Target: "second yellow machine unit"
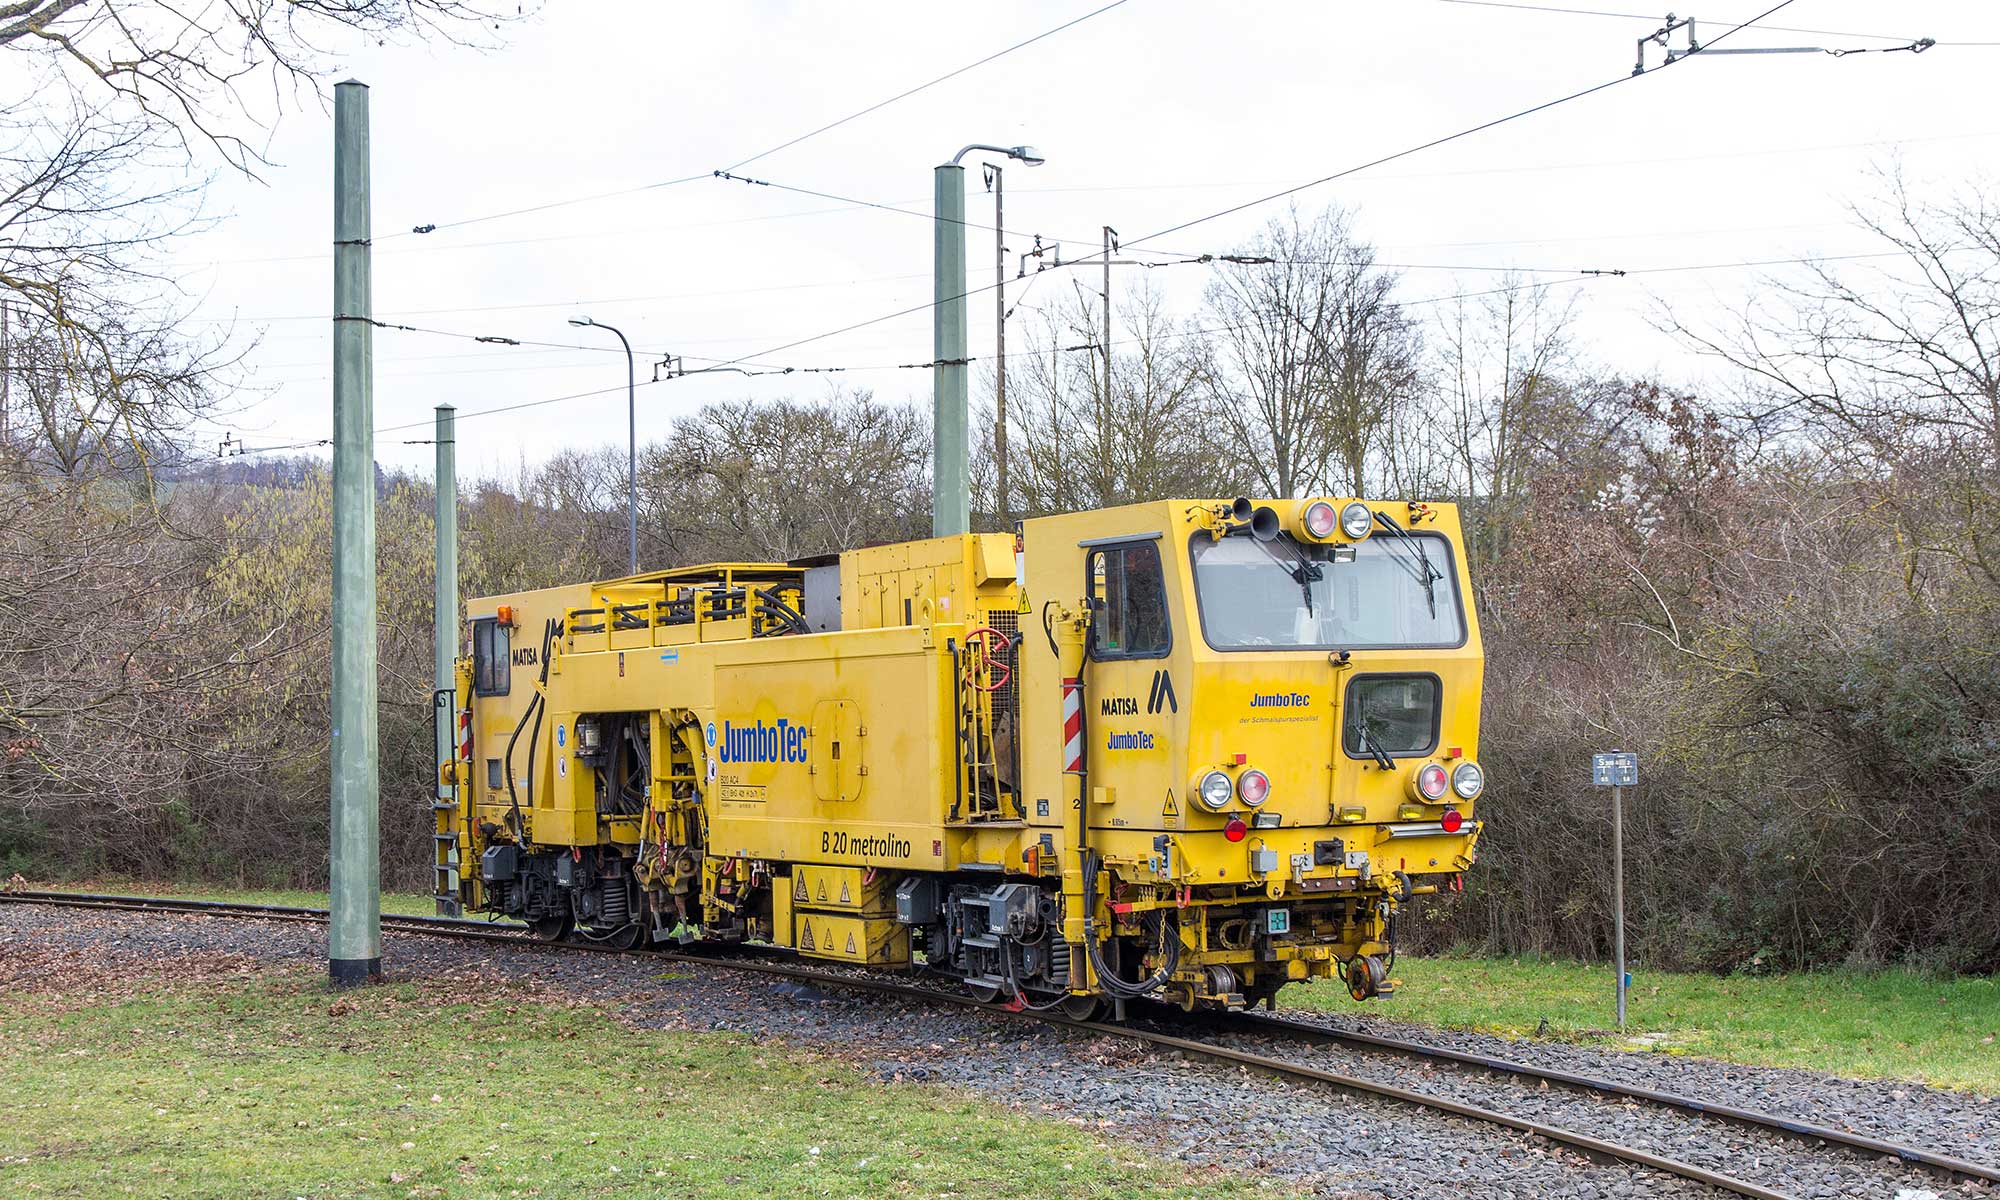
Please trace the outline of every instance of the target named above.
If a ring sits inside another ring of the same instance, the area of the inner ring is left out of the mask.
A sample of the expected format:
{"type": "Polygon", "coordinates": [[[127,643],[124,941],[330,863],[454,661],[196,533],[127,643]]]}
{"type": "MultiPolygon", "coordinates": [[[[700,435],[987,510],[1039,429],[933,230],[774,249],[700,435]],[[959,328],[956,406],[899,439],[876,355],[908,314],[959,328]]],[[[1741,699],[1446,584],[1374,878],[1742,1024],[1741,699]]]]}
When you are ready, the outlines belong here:
{"type": "Polygon", "coordinates": [[[1398,909],[1414,895],[1457,885],[1474,858],[1482,654],[1453,506],[1328,500],[1262,501],[1167,501],[1024,521],[1014,535],[969,535],[873,547],[801,562],[705,565],[472,601],[458,688],[437,698],[453,751],[441,765],[437,808],[439,907],[514,916],[545,937],[583,936],[624,945],[672,939],[754,940],[854,965],[952,974],[982,996],[1082,1013],[1138,995],[1229,1008],[1269,999],[1287,981],[1338,975],[1358,1000],[1390,992],[1398,909]]]}

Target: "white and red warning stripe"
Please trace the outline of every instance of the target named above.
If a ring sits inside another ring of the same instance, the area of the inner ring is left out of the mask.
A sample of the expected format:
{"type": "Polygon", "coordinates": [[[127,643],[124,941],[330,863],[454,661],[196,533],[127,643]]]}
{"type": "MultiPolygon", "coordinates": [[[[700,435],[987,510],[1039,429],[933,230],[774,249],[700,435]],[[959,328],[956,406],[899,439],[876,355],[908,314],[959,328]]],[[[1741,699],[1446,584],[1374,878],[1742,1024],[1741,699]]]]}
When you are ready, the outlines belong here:
{"type": "Polygon", "coordinates": [[[1084,749],[1083,734],[1082,689],[1080,678],[1070,677],[1062,681],[1064,723],[1065,727],[1065,763],[1064,772],[1068,774],[1081,774],[1083,770],[1084,749]]]}

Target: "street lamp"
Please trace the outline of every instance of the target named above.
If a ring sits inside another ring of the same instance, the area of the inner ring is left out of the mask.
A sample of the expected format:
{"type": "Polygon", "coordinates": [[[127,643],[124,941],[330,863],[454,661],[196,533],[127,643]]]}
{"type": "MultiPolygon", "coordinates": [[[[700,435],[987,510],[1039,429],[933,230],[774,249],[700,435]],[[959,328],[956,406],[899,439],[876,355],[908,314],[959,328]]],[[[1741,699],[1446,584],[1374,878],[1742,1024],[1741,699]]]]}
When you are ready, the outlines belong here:
{"type": "Polygon", "coordinates": [[[628,366],[628,574],[638,575],[637,552],[636,480],[636,433],[635,368],[631,346],[622,331],[587,317],[574,317],[567,320],[570,326],[599,328],[611,332],[618,337],[626,352],[628,366]]]}
{"type": "Polygon", "coordinates": [[[961,149],[950,162],[935,167],[934,278],[934,411],[933,536],[958,536],[970,531],[970,503],[968,481],[968,384],[965,241],[963,157],[975,151],[992,152],[1034,167],[1046,161],[1031,147],[972,144],[961,149]]]}

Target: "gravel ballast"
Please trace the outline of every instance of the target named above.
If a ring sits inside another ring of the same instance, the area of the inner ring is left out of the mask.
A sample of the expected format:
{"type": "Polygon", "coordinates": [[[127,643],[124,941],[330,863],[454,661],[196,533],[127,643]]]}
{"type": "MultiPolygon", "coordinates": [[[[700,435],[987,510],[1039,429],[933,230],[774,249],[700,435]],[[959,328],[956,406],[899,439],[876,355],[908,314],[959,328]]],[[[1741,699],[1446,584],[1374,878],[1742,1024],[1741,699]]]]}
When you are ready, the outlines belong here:
{"type": "MultiPolygon", "coordinates": [[[[390,933],[384,955],[387,975],[404,979],[481,973],[604,1003],[638,1029],[740,1033],[834,1055],[887,1082],[922,1081],[987,1095],[996,1103],[1082,1124],[1172,1159],[1269,1175],[1287,1188],[1325,1197],[1568,1197],[1578,1200],[1719,1195],[1706,1187],[1658,1173],[1592,1162],[1561,1147],[1485,1124],[1158,1052],[1125,1040],[1034,1025],[991,1014],[646,957],[567,953],[390,933]]],[[[1481,1072],[1430,1069],[1399,1056],[1232,1034],[1232,1044],[1509,1112],[1690,1161],[1810,1200],[1853,1196],[1897,1200],[1947,1191],[1935,1176],[1904,1167],[1554,1088],[1529,1087],[1481,1072]]],[[[1835,1080],[1814,1074],[1423,1031],[1434,1042],[1855,1129],[1975,1161],[1991,1161],[2000,1124],[1987,1100],[1915,1086],[1835,1080]]],[[[314,925],[230,918],[90,912],[0,904],[0,953],[58,950],[109,959],[228,955],[264,964],[324,968],[324,931],[314,925]]],[[[1343,1015],[1286,1012],[1288,1016],[1414,1038],[1409,1026],[1343,1015]]]]}

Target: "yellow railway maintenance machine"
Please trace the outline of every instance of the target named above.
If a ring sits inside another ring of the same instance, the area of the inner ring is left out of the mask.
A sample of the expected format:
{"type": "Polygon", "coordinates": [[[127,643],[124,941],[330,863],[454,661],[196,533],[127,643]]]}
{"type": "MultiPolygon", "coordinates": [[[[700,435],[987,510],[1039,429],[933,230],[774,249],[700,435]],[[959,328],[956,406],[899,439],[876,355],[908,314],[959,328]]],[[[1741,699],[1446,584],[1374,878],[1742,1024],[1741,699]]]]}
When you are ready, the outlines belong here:
{"type": "Polygon", "coordinates": [[[437,716],[456,730],[437,805],[439,908],[522,918],[540,935],[614,941],[756,940],[842,963],[950,974],[984,997],[1079,1013],[1148,993],[1193,1008],[1267,1002],[1286,981],[1339,976],[1358,1000],[1390,993],[1397,909],[1413,895],[1456,886],[1474,858],[1482,656],[1453,506],[1328,500],[1252,502],[1167,501],[1025,521],[1015,535],[979,534],[879,546],[797,563],[706,565],[473,601],[456,693],[440,692],[437,716]]]}

